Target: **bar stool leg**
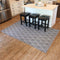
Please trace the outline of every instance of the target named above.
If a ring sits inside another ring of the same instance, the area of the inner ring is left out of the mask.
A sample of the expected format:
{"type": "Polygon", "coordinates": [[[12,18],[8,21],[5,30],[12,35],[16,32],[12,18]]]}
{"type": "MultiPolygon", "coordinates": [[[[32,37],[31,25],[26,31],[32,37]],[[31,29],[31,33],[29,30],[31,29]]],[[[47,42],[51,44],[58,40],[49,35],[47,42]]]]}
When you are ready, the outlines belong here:
{"type": "Polygon", "coordinates": [[[32,18],[32,23],[34,26],[34,18],[32,18]]]}
{"type": "Polygon", "coordinates": [[[34,27],[36,30],[36,17],[35,20],[35,27],[34,27]]]}
{"type": "Polygon", "coordinates": [[[26,26],[27,26],[26,16],[25,18],[25,22],[26,26]]]}
{"type": "Polygon", "coordinates": [[[29,19],[29,28],[31,26],[30,23],[30,16],[29,19]]]}
{"type": "Polygon", "coordinates": [[[43,21],[41,19],[41,27],[43,27],[43,21]]]}
{"type": "Polygon", "coordinates": [[[49,28],[49,18],[48,20],[48,24],[47,28],[49,28]]]}
{"type": "Polygon", "coordinates": [[[22,26],[22,16],[20,16],[21,24],[22,26]]]}
{"type": "Polygon", "coordinates": [[[46,22],[45,20],[45,25],[44,30],[46,33],[46,22]]]}
{"type": "Polygon", "coordinates": [[[38,31],[39,29],[39,19],[38,21],[38,31]]]}

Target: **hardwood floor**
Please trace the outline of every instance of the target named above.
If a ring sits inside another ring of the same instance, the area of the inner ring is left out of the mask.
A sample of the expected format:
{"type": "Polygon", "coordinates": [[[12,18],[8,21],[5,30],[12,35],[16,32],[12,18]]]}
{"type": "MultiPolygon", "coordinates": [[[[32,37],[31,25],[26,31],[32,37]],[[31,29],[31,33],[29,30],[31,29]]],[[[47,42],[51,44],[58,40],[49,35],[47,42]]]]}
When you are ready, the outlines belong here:
{"type": "MultiPolygon", "coordinates": [[[[15,23],[18,21],[19,21],[19,16],[17,16],[15,17],[9,21],[2,24],[0,24],[0,56],[0,60],[60,60],[60,31],[58,34],[53,43],[47,52],[48,53],[41,52],[41,51],[34,48],[18,40],[3,33],[1,31],[2,30],[15,23]]],[[[57,23],[52,27],[59,30],[60,30],[60,18],[57,18],[57,23]]]]}

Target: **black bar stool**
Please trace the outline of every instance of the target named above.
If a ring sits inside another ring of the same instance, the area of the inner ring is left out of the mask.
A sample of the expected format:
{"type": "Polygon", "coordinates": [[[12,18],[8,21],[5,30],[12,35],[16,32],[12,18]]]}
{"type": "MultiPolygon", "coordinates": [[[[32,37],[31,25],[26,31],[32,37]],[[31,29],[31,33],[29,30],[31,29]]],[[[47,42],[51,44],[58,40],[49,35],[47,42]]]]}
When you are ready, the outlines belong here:
{"type": "Polygon", "coordinates": [[[46,28],[49,28],[49,20],[50,16],[44,15],[43,15],[39,17],[38,21],[38,29],[39,31],[39,27],[44,27],[44,31],[46,32],[46,28]],[[40,20],[41,22],[41,24],[39,24],[40,20]]]}
{"type": "Polygon", "coordinates": [[[39,16],[39,14],[30,14],[29,16],[29,28],[31,25],[31,19],[30,18],[32,18],[32,25],[34,22],[34,27],[36,30],[36,18],[40,17],[39,16]]]}
{"type": "Polygon", "coordinates": [[[23,20],[22,22],[22,17],[24,17],[24,21],[27,27],[27,16],[31,15],[29,14],[31,13],[24,12],[20,14],[21,26],[22,24],[23,20]]]}

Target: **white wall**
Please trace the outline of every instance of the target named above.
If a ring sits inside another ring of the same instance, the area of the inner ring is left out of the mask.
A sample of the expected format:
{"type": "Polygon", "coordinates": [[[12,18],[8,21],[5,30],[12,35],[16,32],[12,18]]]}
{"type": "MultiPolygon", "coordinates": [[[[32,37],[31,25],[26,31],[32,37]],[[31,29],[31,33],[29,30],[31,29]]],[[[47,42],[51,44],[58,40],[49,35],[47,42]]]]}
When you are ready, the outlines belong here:
{"type": "MultiPolygon", "coordinates": [[[[47,3],[48,1],[52,1],[51,3],[52,5],[53,1],[58,1],[56,0],[41,0],[42,2],[47,3]]],[[[34,0],[36,4],[38,1],[39,3],[39,0],[34,0]]]]}
{"type": "MultiPolygon", "coordinates": [[[[43,1],[58,1],[56,0],[40,0],[43,1]]],[[[33,0],[36,1],[40,1],[38,0],[33,0]]]]}

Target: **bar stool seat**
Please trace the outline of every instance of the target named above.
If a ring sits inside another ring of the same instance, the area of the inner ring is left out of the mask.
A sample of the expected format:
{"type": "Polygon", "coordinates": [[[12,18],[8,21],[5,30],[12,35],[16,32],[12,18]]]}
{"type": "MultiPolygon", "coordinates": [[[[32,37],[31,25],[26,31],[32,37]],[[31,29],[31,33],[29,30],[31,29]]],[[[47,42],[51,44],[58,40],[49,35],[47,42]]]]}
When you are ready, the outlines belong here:
{"type": "Polygon", "coordinates": [[[32,18],[36,18],[39,17],[39,14],[30,14],[31,19],[32,18]]]}
{"type": "Polygon", "coordinates": [[[30,13],[23,12],[19,15],[22,16],[28,16],[30,13]]]}
{"type": "Polygon", "coordinates": [[[39,19],[44,20],[49,20],[49,17],[51,16],[43,15],[39,17],[39,19]]]}
{"type": "Polygon", "coordinates": [[[29,14],[31,13],[23,12],[20,14],[21,26],[22,24],[23,20],[22,22],[22,17],[24,17],[24,21],[27,27],[27,16],[31,15],[29,14]]]}
{"type": "Polygon", "coordinates": [[[46,28],[49,28],[49,20],[50,16],[44,15],[43,15],[39,17],[38,22],[38,29],[39,31],[39,21],[41,21],[41,25],[40,25],[42,28],[44,24],[44,30],[46,33],[46,28]]]}
{"type": "Polygon", "coordinates": [[[30,14],[29,16],[29,28],[31,25],[30,21],[31,19],[30,18],[32,18],[32,23],[35,22],[34,25],[35,30],[36,28],[36,18],[40,17],[39,16],[39,14],[30,14]]]}

